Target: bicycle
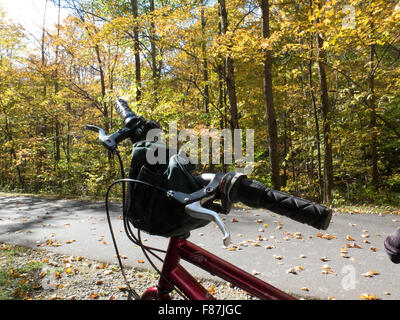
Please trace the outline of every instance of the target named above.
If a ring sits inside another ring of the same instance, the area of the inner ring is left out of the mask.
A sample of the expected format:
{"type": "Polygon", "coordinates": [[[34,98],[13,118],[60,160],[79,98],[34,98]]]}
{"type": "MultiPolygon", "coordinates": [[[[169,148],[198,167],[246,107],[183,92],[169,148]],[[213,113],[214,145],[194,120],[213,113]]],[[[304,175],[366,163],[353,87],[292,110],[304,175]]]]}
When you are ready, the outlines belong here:
{"type": "Polygon", "coordinates": [[[325,206],[278,191],[266,187],[258,181],[248,179],[244,174],[233,172],[212,174],[208,173],[202,174],[195,179],[202,187],[191,194],[173,190],[167,190],[142,180],[125,178],[123,165],[117,145],[128,138],[134,143],[145,139],[146,134],[149,130],[160,127],[156,121],[149,121],[135,115],[124,100],[118,99],[115,105],[116,111],[121,116],[125,127],[107,136],[102,128],[87,124],[84,129],[98,132],[101,143],[109,150],[117,154],[120,165],[122,178],[112,183],[107,190],[106,199],[106,211],[112,239],[121,270],[129,289],[128,299],[145,300],[171,300],[171,291],[176,290],[184,299],[199,300],[210,300],[215,299],[179,262],[184,260],[226,281],[259,299],[286,300],[294,300],[294,297],[192,243],[188,240],[190,233],[170,237],[167,251],[146,246],[142,243],[140,227],[136,238],[131,226],[133,221],[127,218],[125,184],[137,184],[152,188],[157,192],[161,192],[168,198],[180,205],[188,216],[201,221],[214,222],[222,232],[224,245],[228,246],[230,242],[230,234],[219,214],[228,214],[234,203],[241,202],[252,208],[263,208],[288,217],[296,221],[310,225],[318,229],[327,230],[333,212],[325,206]],[[131,288],[124,273],[122,264],[111,225],[108,202],[109,193],[112,187],[117,183],[122,183],[123,205],[123,221],[126,234],[130,240],[141,247],[146,257],[152,266],[160,275],[158,285],[149,288],[141,295],[131,288]],[[162,267],[160,271],[152,261],[149,254],[154,256],[162,262],[162,267]],[[220,200],[221,204],[210,206],[214,200],[220,200]],[[155,252],[161,252],[165,254],[164,260],[155,252]]]}

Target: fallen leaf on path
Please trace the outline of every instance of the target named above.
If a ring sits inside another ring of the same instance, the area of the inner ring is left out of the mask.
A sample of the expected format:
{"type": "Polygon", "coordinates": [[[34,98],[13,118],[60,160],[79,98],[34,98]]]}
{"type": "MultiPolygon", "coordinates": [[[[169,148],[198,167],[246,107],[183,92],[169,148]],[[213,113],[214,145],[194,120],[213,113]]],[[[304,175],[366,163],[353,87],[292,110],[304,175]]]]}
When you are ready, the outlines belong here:
{"type": "Polygon", "coordinates": [[[378,296],[374,295],[371,295],[367,293],[364,293],[360,295],[360,298],[366,300],[375,300],[379,299],[378,296]]]}
{"type": "Polygon", "coordinates": [[[374,270],[372,270],[370,271],[363,274],[361,274],[365,277],[372,277],[379,274],[379,273],[374,270]]]}
{"type": "Polygon", "coordinates": [[[317,233],[319,234],[315,235],[320,238],[328,240],[335,239],[336,237],[336,236],[328,234],[317,233]]]}
{"type": "Polygon", "coordinates": [[[297,274],[297,272],[295,268],[291,268],[287,270],[286,273],[297,274]]]}
{"type": "Polygon", "coordinates": [[[91,299],[96,299],[100,296],[96,293],[93,293],[93,291],[90,296],[91,299]]]}
{"type": "Polygon", "coordinates": [[[361,248],[357,243],[353,243],[351,244],[347,243],[346,246],[348,248],[361,248]]]}
{"type": "Polygon", "coordinates": [[[207,289],[208,291],[211,295],[215,294],[216,291],[214,285],[211,285],[210,288],[207,289]]]}
{"type": "Polygon", "coordinates": [[[346,236],[346,240],[351,241],[355,241],[355,239],[348,235],[346,236]]]}
{"type": "Polygon", "coordinates": [[[329,274],[336,275],[336,274],[329,265],[326,264],[321,267],[323,269],[322,274],[329,274]]]}

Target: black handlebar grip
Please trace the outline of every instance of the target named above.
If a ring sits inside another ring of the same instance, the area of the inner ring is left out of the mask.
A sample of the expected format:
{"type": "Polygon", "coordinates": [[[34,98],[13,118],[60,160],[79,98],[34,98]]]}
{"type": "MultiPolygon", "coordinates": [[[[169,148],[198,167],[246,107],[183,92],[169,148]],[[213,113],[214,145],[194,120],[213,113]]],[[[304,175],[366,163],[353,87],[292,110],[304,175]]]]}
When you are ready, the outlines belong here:
{"type": "Polygon", "coordinates": [[[328,228],[332,214],[332,210],[322,205],[303,199],[278,191],[268,188],[261,183],[255,180],[249,180],[244,176],[243,178],[238,180],[233,187],[229,196],[232,202],[241,202],[248,206],[255,208],[263,208],[273,212],[290,218],[296,221],[310,225],[315,228],[325,230],[328,228]]]}
{"type": "Polygon", "coordinates": [[[120,98],[116,101],[115,105],[115,109],[122,119],[125,126],[129,128],[132,128],[138,123],[139,119],[132,110],[131,110],[126,101],[120,98]]]}

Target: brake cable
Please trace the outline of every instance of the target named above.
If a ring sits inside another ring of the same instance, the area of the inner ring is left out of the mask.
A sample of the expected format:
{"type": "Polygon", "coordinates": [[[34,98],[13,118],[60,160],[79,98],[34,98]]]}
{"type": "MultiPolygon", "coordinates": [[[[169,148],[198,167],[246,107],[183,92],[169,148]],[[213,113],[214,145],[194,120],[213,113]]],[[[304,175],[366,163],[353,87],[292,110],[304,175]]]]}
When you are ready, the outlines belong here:
{"type": "Polygon", "coordinates": [[[137,245],[140,246],[147,259],[151,265],[161,277],[169,283],[173,288],[182,298],[187,299],[185,295],[174,285],[166,278],[162,274],[155,265],[148,255],[146,251],[150,252],[154,256],[163,263],[163,259],[154,253],[153,250],[165,253],[167,252],[164,250],[143,245],[140,234],[141,230],[138,228],[138,238],[134,235],[127,218],[126,211],[125,194],[126,192],[125,183],[137,183],[151,187],[163,192],[167,192],[167,190],[140,180],[132,179],[125,179],[124,169],[122,160],[118,149],[114,150],[118,157],[120,166],[122,179],[114,181],[107,189],[105,205],[107,218],[108,223],[114,247],[122,275],[127,286],[128,290],[128,301],[133,296],[136,300],[140,300],[140,295],[130,286],[126,276],[117,245],[112,226],[110,217],[108,200],[111,189],[116,183],[123,183],[122,190],[123,198],[122,200],[124,229],[129,239],[130,240],[137,245]]]}

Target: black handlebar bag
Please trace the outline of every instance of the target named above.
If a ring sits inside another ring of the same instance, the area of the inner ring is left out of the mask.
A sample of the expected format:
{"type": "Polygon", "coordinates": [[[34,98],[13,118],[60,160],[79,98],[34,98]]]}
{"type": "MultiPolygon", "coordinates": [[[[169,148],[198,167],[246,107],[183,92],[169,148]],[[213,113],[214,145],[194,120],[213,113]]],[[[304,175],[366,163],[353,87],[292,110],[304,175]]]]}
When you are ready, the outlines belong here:
{"type": "MultiPolygon", "coordinates": [[[[132,182],[128,184],[126,202],[126,210],[124,214],[132,223],[135,227],[152,235],[156,235],[166,237],[179,236],[183,236],[189,233],[190,231],[207,225],[209,221],[192,218],[185,213],[183,206],[174,199],[167,197],[166,193],[153,187],[146,185],[132,182]]],[[[187,193],[192,193],[202,188],[191,173],[195,168],[194,164],[187,161],[187,157],[184,158],[162,143],[149,141],[142,141],[134,144],[132,154],[129,178],[139,180],[166,190],[172,190],[187,193]],[[156,157],[162,160],[153,164],[154,161],[148,161],[152,157],[156,157]]]]}

